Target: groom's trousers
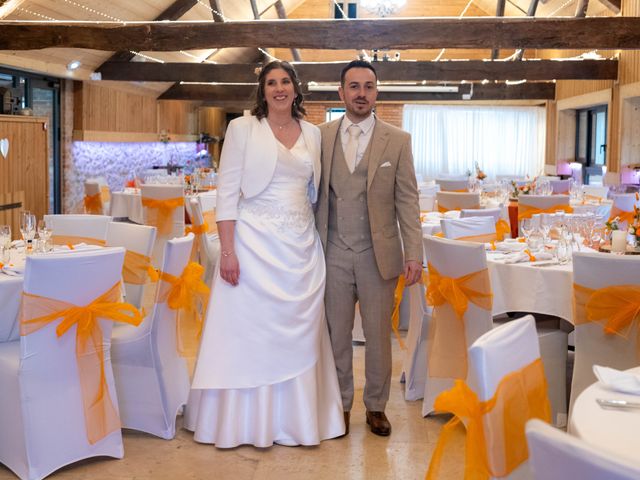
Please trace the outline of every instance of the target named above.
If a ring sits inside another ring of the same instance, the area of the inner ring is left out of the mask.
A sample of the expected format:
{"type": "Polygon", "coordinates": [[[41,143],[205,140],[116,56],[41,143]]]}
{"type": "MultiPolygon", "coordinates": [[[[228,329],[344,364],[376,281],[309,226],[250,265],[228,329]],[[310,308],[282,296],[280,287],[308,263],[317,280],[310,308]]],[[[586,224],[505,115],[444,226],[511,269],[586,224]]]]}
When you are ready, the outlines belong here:
{"type": "Polygon", "coordinates": [[[389,396],[391,377],[392,358],[391,351],[391,318],[397,279],[385,280],[380,276],[372,247],[359,253],[339,247],[327,241],[326,255],[327,271],[325,298],[326,314],[341,392],[344,411],[351,411],[354,394],[352,331],[354,323],[355,305],[359,301],[360,312],[365,340],[365,374],[364,403],[368,411],[384,411],[389,396]]]}

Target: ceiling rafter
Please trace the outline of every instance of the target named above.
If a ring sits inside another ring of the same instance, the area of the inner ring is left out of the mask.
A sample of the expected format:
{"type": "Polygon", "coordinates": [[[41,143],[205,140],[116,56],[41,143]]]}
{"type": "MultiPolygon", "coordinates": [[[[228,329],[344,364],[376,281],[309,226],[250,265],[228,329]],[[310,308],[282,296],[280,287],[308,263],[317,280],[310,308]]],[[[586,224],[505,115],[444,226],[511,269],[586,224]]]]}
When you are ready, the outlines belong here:
{"type": "MultiPolygon", "coordinates": [[[[491,62],[478,60],[460,61],[378,62],[374,64],[380,79],[387,81],[418,81],[507,80],[527,79],[531,80],[574,79],[617,79],[618,59],[607,60],[576,60],[566,61],[544,60],[530,60],[519,62],[491,62]]],[[[134,63],[107,62],[99,68],[103,80],[173,82],[177,81],[200,82],[256,82],[255,71],[261,64],[217,64],[132,62],[134,63]]],[[[333,62],[331,63],[299,63],[295,65],[298,75],[303,81],[336,82],[347,62],[333,62]]]]}
{"type": "Polygon", "coordinates": [[[100,23],[68,22],[0,22],[0,50],[31,50],[51,47],[84,48],[103,50],[167,51],[233,47],[304,48],[342,50],[347,46],[351,49],[391,48],[396,49],[462,48],[617,49],[640,49],[640,17],[541,18],[518,18],[466,17],[462,18],[356,19],[348,22],[332,20],[269,20],[248,22],[242,21],[221,23],[209,22],[133,22],[124,24],[117,22],[100,23]]]}

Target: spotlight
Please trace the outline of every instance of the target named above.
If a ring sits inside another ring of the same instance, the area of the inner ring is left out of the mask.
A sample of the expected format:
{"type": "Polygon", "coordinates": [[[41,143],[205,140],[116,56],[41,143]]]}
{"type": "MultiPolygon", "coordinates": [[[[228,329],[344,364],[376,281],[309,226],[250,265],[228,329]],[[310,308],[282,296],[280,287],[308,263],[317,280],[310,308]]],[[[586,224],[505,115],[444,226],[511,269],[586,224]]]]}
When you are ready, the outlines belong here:
{"type": "Polygon", "coordinates": [[[77,60],[74,60],[67,64],[67,70],[71,71],[75,70],[81,66],[81,62],[77,60]]]}

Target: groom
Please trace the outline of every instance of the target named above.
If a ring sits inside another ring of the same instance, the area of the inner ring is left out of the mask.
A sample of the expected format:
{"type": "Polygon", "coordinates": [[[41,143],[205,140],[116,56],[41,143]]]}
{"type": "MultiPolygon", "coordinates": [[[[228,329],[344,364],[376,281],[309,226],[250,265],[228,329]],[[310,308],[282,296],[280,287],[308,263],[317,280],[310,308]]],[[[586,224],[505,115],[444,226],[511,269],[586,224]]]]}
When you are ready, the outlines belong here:
{"type": "Polygon", "coordinates": [[[391,433],[391,426],[384,412],[389,395],[391,375],[391,320],[395,288],[399,274],[404,274],[408,286],[420,279],[422,268],[422,235],[419,217],[419,200],[411,150],[411,138],[407,132],[383,122],[372,113],[377,97],[377,73],[370,63],[357,60],[348,64],[342,71],[339,94],[346,107],[346,114],[343,118],[321,125],[322,139],[322,173],[315,221],[326,252],[327,271],[325,301],[326,313],[341,392],[347,433],[354,393],[352,362],[352,333],[356,302],[359,302],[363,329],[366,341],[364,402],[366,407],[366,420],[374,434],[385,436],[391,433]]]}

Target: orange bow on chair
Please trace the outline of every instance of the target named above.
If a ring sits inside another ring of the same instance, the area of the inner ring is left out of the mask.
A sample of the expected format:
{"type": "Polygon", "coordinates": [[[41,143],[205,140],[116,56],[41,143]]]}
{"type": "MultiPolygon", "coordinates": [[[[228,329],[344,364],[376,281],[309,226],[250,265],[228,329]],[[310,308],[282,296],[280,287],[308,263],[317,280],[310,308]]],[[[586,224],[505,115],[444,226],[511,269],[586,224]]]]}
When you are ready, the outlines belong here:
{"type": "Polygon", "coordinates": [[[394,292],[394,306],[392,316],[392,329],[401,348],[401,349],[405,350],[405,346],[403,341],[400,336],[399,331],[399,326],[400,318],[399,320],[400,306],[403,298],[403,294],[406,282],[406,277],[402,274],[398,278],[396,288],[394,292]]]}
{"type": "Polygon", "coordinates": [[[166,302],[169,308],[176,311],[176,326],[178,349],[179,353],[183,356],[191,355],[195,349],[193,344],[198,342],[202,327],[202,318],[206,310],[210,289],[202,280],[205,268],[194,262],[190,262],[179,277],[160,271],[160,278],[161,282],[159,297],[159,302],[166,302]],[[199,307],[202,313],[197,312],[199,307]]]}
{"type": "Polygon", "coordinates": [[[179,207],[184,206],[184,198],[180,197],[160,200],[146,197],[142,197],[142,205],[147,208],[147,223],[157,227],[159,235],[166,235],[171,232],[172,224],[172,219],[174,210],[179,207]]]}
{"type": "Polygon", "coordinates": [[[518,207],[518,220],[521,220],[525,218],[532,218],[536,214],[544,214],[542,213],[552,214],[558,211],[562,211],[566,213],[573,213],[573,208],[569,205],[562,204],[556,205],[551,206],[547,208],[538,208],[527,205],[520,204],[518,207]]]}
{"type": "Polygon", "coordinates": [[[484,480],[490,477],[504,477],[513,471],[528,458],[528,449],[525,433],[525,423],[535,417],[550,423],[551,417],[551,410],[547,392],[547,384],[541,359],[539,358],[528,365],[505,376],[500,382],[493,397],[486,401],[480,401],[475,392],[471,390],[465,382],[456,379],[454,388],[439,395],[435,401],[434,410],[451,413],[455,416],[443,427],[426,476],[426,480],[437,479],[441,460],[455,427],[465,420],[466,431],[465,452],[465,480],[484,480]]]}
{"type": "Polygon", "coordinates": [[[21,335],[25,336],[39,330],[55,320],[63,319],[55,329],[59,338],[76,325],[76,352],[88,442],[94,444],[112,432],[120,429],[120,420],[109,393],[106,381],[104,367],[103,335],[100,326],[99,319],[126,323],[137,326],[142,322],[143,318],[140,312],[132,305],[117,301],[120,297],[120,281],[106,292],[85,306],[78,306],[59,300],[26,293],[22,293],[21,318],[21,335]]]}
{"type": "Polygon", "coordinates": [[[505,220],[501,218],[496,223],[496,236],[498,241],[503,241],[505,237],[505,235],[510,235],[511,233],[511,228],[508,222],[505,220]]]}
{"type": "Polygon", "coordinates": [[[130,250],[126,250],[123,266],[123,282],[136,285],[145,285],[150,279],[153,283],[158,280],[158,273],[153,267],[150,257],[130,250]]]}
{"type": "Polygon", "coordinates": [[[84,202],[84,206],[86,214],[99,215],[103,215],[103,202],[101,193],[97,193],[93,195],[85,195],[83,202],[84,202]]]}
{"type": "Polygon", "coordinates": [[[467,349],[464,316],[470,302],[486,310],[492,310],[492,295],[488,270],[485,269],[456,278],[442,276],[431,263],[428,263],[428,283],[426,291],[427,304],[435,307],[429,333],[430,344],[429,349],[429,373],[430,377],[455,378],[464,379],[467,375],[467,349]],[[441,310],[447,305],[454,310],[455,320],[441,310]]]}
{"type": "MultiPolygon", "coordinates": [[[[574,283],[574,317],[576,325],[592,322],[602,322],[604,335],[619,335],[626,338],[634,321],[640,318],[640,285],[622,285],[605,287],[600,289],[591,289],[574,283]]],[[[640,338],[638,338],[638,344],[640,353],[640,338]]]]}

